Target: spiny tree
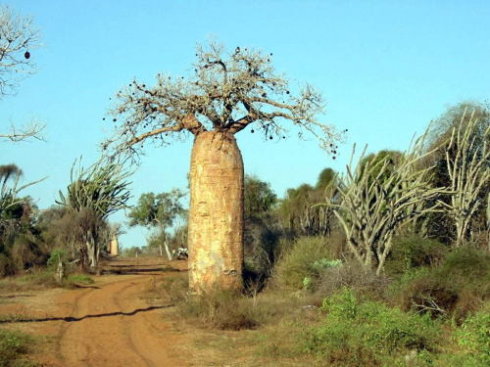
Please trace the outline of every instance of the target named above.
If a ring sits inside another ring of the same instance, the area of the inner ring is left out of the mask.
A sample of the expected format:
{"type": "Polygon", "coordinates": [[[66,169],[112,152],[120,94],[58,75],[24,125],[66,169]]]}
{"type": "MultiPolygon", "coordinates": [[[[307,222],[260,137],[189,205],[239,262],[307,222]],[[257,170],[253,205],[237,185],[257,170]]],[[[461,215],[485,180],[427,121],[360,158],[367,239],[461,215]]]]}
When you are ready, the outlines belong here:
{"type": "Polygon", "coordinates": [[[110,230],[107,221],[109,215],[125,207],[130,195],[128,188],[130,183],[127,179],[130,173],[124,169],[123,165],[112,160],[101,159],[93,165],[87,168],[83,168],[80,163],[73,165],[71,172],[71,182],[68,186],[66,196],[60,190],[60,198],[58,203],[67,210],[66,215],[73,217],[68,229],[75,234],[75,241],[80,245],[79,249],[82,265],[88,266],[89,270],[93,271],[97,270],[101,249],[108,243],[110,230]]]}
{"type": "Polygon", "coordinates": [[[486,125],[481,133],[476,132],[483,126],[475,115],[475,111],[471,112],[465,110],[458,125],[452,129],[446,152],[446,163],[450,186],[450,202],[446,206],[450,215],[454,222],[456,230],[455,246],[459,247],[468,239],[471,222],[480,208],[484,210],[482,192],[489,192],[490,184],[490,124],[486,125]],[[465,121],[469,114],[469,120],[465,121]]]}
{"type": "MultiPolygon", "coordinates": [[[[166,231],[173,225],[176,218],[185,214],[185,210],[181,204],[181,200],[185,195],[182,191],[175,189],[171,191],[158,194],[150,193],[145,193],[141,195],[136,206],[132,208],[128,215],[130,219],[129,226],[141,225],[151,228],[159,228],[160,232],[158,238],[163,240],[168,259],[173,260],[167,239],[168,235],[166,231]]],[[[157,241],[160,248],[160,256],[163,256],[162,245],[162,241],[157,241]]]]}
{"type": "Polygon", "coordinates": [[[478,103],[461,103],[450,108],[430,124],[428,134],[426,150],[431,152],[422,163],[426,166],[433,166],[430,183],[432,187],[451,187],[453,192],[449,192],[436,199],[447,205],[445,205],[448,210],[430,215],[426,220],[428,235],[435,237],[447,243],[461,244],[464,239],[468,239],[473,234],[486,231],[485,224],[485,206],[478,204],[485,202],[490,191],[490,184],[477,175],[484,175],[490,166],[490,161],[481,158],[490,143],[488,135],[484,136],[490,125],[490,111],[487,105],[478,103]],[[470,207],[475,205],[474,212],[468,217],[470,207]],[[471,169],[474,163],[478,163],[477,170],[471,169]],[[459,230],[455,227],[459,220],[459,230]],[[469,200],[470,195],[474,195],[473,199],[469,200]],[[454,209],[455,204],[461,209],[454,209]],[[474,188],[478,191],[475,197],[474,188]],[[475,178],[478,182],[471,182],[475,178]],[[468,222],[464,226],[462,221],[468,222]],[[461,142],[466,139],[466,143],[461,142]],[[463,200],[463,195],[467,196],[463,200]]]}
{"type": "Polygon", "coordinates": [[[352,162],[346,167],[346,175],[342,177],[338,189],[341,203],[326,203],[334,208],[334,212],[340,223],[346,235],[348,248],[363,267],[375,270],[377,274],[381,273],[386,259],[391,250],[393,237],[402,226],[413,221],[420,216],[430,211],[434,210],[434,206],[426,206],[425,203],[441,193],[441,188],[427,188],[427,180],[429,168],[423,169],[416,169],[416,163],[423,157],[420,153],[421,145],[420,139],[409,152],[397,158],[397,163],[388,155],[384,155],[380,158],[363,159],[365,150],[361,155],[360,163],[354,168],[352,162]]]}
{"type": "Polygon", "coordinates": [[[37,264],[42,264],[45,247],[38,235],[38,229],[35,222],[37,208],[30,197],[20,197],[21,191],[27,187],[36,183],[34,182],[23,185],[19,185],[22,175],[22,170],[14,164],[0,165],[0,258],[3,258],[3,265],[0,263],[0,275],[5,275],[13,273],[17,270],[37,264]]]}
{"type": "Polygon", "coordinates": [[[21,169],[14,164],[0,165],[0,242],[2,237],[7,231],[17,231],[20,218],[27,212],[32,205],[29,198],[21,198],[19,195],[22,190],[41,181],[40,180],[22,185],[18,185],[23,173],[21,169]]]}
{"type": "MultiPolygon", "coordinates": [[[[0,99],[16,91],[18,81],[26,75],[32,73],[33,67],[31,56],[31,50],[39,45],[39,39],[38,32],[34,27],[30,18],[19,16],[13,13],[9,7],[5,6],[0,6],[0,99]]],[[[0,139],[5,139],[13,141],[19,141],[31,137],[40,138],[39,134],[43,127],[41,124],[34,124],[21,128],[11,127],[10,131],[6,131],[0,132],[0,139]]]]}
{"type": "Polygon", "coordinates": [[[194,73],[189,77],[174,77],[158,74],[155,85],[151,86],[135,80],[117,94],[119,102],[113,111],[117,129],[115,136],[104,143],[104,147],[113,146],[116,152],[139,153],[143,142],[154,141],[161,144],[169,143],[169,135],[190,133],[195,136],[191,160],[190,185],[191,200],[189,218],[190,288],[198,292],[214,287],[233,289],[242,288],[243,238],[243,163],[234,135],[247,128],[252,132],[261,131],[267,139],[286,138],[287,122],[298,129],[300,135],[307,131],[319,139],[322,146],[333,149],[337,135],[330,126],[318,122],[316,117],[322,110],[322,98],[310,85],[298,92],[290,87],[288,81],[274,71],[271,63],[272,55],[238,47],[231,53],[226,53],[220,45],[212,44],[207,47],[197,47],[194,73]]]}

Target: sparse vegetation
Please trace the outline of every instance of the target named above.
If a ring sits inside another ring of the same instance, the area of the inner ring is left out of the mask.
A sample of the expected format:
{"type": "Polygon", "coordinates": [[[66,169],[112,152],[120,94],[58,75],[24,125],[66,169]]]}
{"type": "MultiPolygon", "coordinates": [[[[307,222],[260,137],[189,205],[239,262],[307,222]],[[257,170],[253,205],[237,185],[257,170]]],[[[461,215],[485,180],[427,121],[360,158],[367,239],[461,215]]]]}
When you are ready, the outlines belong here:
{"type": "MultiPolygon", "coordinates": [[[[88,169],[74,163],[68,184],[51,208],[39,210],[37,199],[24,195],[24,190],[37,182],[22,185],[23,171],[14,163],[0,163],[0,303],[8,309],[0,318],[0,367],[35,366],[28,358],[36,339],[17,331],[15,324],[34,325],[45,322],[78,322],[86,319],[131,317],[157,310],[187,326],[214,333],[233,335],[232,342],[219,340],[218,347],[232,350],[236,341],[246,342],[256,365],[314,365],[338,367],[486,367],[490,365],[490,111],[487,104],[464,102],[448,109],[404,152],[396,150],[363,151],[358,155],[354,143],[351,160],[343,169],[323,168],[315,182],[298,181],[281,196],[274,192],[271,184],[254,175],[246,175],[235,135],[241,131],[260,132],[268,140],[288,139],[289,128],[312,135],[335,160],[343,134],[322,121],[324,105],[321,95],[310,86],[296,87],[273,68],[272,53],[238,47],[228,51],[216,42],[196,47],[196,60],[189,77],[158,75],[153,86],[134,79],[117,92],[110,119],[116,125],[112,136],[102,144],[103,155],[88,169]],[[166,145],[172,136],[194,136],[188,190],[177,189],[143,193],[131,208],[127,204],[131,196],[127,158],[136,160],[148,142],[166,145]],[[114,307],[91,312],[72,311],[86,315],[40,316],[45,304],[29,309],[10,304],[11,299],[23,298],[26,305],[36,292],[88,295],[92,292],[103,298],[98,290],[116,276],[133,281],[136,273],[140,279],[117,291],[139,299],[133,310],[114,299],[114,307]],[[146,241],[121,250],[122,263],[109,251],[110,242],[116,244],[121,227],[109,222],[110,215],[126,207],[129,227],[142,226],[153,231],[146,241]],[[145,288],[144,298],[131,289],[135,284],[145,288]],[[96,284],[87,273],[99,275],[108,275],[96,284]],[[183,202],[189,190],[191,199],[188,210],[183,202]]],[[[39,44],[38,36],[29,19],[15,15],[8,7],[0,6],[0,100],[16,89],[19,75],[32,72],[31,49],[39,44]]],[[[41,125],[35,124],[25,128],[0,129],[0,142],[40,138],[41,125]]]]}
{"type": "Polygon", "coordinates": [[[0,367],[34,367],[37,365],[25,358],[28,353],[33,339],[27,335],[17,332],[1,329],[0,330],[0,367]]]}

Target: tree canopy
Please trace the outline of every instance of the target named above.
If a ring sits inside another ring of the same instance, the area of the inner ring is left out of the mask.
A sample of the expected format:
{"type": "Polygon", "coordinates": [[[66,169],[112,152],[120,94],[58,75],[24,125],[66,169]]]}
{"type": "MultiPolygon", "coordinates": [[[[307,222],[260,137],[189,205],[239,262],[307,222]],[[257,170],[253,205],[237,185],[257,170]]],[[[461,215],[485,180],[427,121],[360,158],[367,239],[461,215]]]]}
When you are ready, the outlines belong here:
{"type": "Polygon", "coordinates": [[[248,218],[260,215],[267,212],[277,201],[277,197],[270,187],[270,183],[260,180],[257,176],[245,175],[244,192],[244,212],[245,218],[248,218]]]}
{"type": "Polygon", "coordinates": [[[132,208],[128,215],[130,219],[129,225],[132,226],[139,225],[151,227],[161,226],[164,229],[172,226],[176,217],[185,213],[185,211],[180,201],[185,195],[182,191],[177,189],[169,192],[165,192],[157,194],[151,192],[142,194],[139,199],[137,205],[132,208]]]}
{"type": "Polygon", "coordinates": [[[196,59],[193,76],[185,77],[174,77],[161,74],[157,75],[155,85],[149,86],[144,83],[134,80],[116,94],[118,102],[112,111],[117,130],[114,136],[103,144],[104,149],[111,146],[118,152],[139,152],[143,144],[137,144],[149,139],[164,144],[169,142],[168,134],[189,132],[193,134],[208,130],[227,131],[234,134],[255,123],[254,128],[262,132],[267,139],[286,138],[288,128],[282,123],[287,120],[297,127],[299,136],[306,130],[318,138],[323,146],[335,154],[336,150],[335,142],[339,135],[332,127],[317,120],[317,115],[323,111],[323,102],[320,94],[308,85],[298,92],[286,79],[275,71],[271,62],[273,55],[250,49],[237,47],[231,52],[226,52],[222,46],[213,43],[206,47],[197,46],[196,59]]]}

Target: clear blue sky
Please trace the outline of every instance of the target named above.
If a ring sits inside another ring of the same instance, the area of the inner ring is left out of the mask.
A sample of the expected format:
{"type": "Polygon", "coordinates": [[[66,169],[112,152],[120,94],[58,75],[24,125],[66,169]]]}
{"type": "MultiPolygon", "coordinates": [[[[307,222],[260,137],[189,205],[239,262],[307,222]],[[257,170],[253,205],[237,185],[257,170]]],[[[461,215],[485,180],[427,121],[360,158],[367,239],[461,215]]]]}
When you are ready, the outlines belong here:
{"type": "MultiPolygon", "coordinates": [[[[486,101],[490,93],[490,2],[485,0],[409,1],[328,1],[288,0],[232,1],[177,1],[20,0],[5,2],[20,14],[32,16],[42,35],[43,47],[32,51],[32,57],[38,66],[36,74],[21,82],[17,95],[0,100],[0,127],[5,131],[11,122],[19,125],[34,119],[44,121],[46,142],[1,143],[0,148],[0,164],[15,163],[23,169],[25,182],[47,176],[46,180],[24,191],[34,198],[40,208],[48,208],[68,183],[70,167],[76,158],[82,155],[87,166],[99,155],[98,144],[111,133],[111,123],[101,121],[111,105],[109,98],[134,77],[149,84],[159,71],[183,76],[191,70],[195,45],[214,37],[232,49],[237,46],[258,48],[273,53],[276,68],[296,83],[309,82],[322,92],[327,104],[326,114],[320,118],[342,129],[349,129],[347,140],[340,150],[341,157],[336,162],[319,149],[315,141],[301,141],[291,138],[284,142],[264,142],[261,137],[244,132],[237,135],[247,171],[269,182],[278,195],[303,182],[314,183],[319,172],[329,166],[341,171],[349,156],[352,143],[369,144],[370,152],[386,148],[404,150],[414,133],[423,131],[430,120],[436,118],[450,106],[462,101],[486,101]]],[[[133,204],[142,192],[166,192],[174,187],[185,187],[191,144],[190,140],[165,148],[149,148],[132,179],[133,204]]],[[[144,245],[146,231],[133,229],[121,238],[123,246],[144,245]]],[[[124,213],[119,213],[112,220],[125,222],[124,213]]]]}

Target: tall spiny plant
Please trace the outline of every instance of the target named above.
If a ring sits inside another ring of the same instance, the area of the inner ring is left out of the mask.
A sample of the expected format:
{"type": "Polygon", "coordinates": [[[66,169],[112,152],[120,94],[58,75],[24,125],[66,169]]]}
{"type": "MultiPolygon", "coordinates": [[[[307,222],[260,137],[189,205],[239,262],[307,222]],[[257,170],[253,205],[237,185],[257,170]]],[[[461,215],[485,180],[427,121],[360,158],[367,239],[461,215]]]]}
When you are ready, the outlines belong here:
{"type": "Polygon", "coordinates": [[[453,128],[446,152],[446,160],[450,189],[450,202],[444,204],[455,225],[456,231],[455,246],[460,247],[468,237],[469,228],[474,217],[482,202],[480,193],[490,184],[490,124],[486,128],[481,136],[477,131],[481,128],[479,119],[475,117],[475,109],[470,115],[468,120],[468,111],[466,108],[459,124],[453,128]]]}
{"type": "Polygon", "coordinates": [[[67,188],[67,197],[61,191],[58,203],[67,209],[76,219],[75,223],[79,236],[80,252],[82,264],[87,264],[92,271],[97,269],[102,247],[107,240],[107,219],[109,215],[125,207],[130,195],[128,189],[130,183],[127,179],[131,173],[126,171],[121,163],[102,159],[86,169],[81,166],[81,162],[75,162],[71,170],[70,177],[71,182],[67,188]]]}
{"type": "MultiPolygon", "coordinates": [[[[437,204],[431,206],[423,205],[430,200],[435,198],[443,192],[444,188],[428,188],[426,181],[430,168],[418,169],[416,163],[425,156],[421,152],[423,137],[415,141],[408,153],[400,156],[397,163],[390,159],[389,155],[381,159],[372,159],[364,160],[366,149],[361,153],[360,163],[353,169],[352,158],[346,169],[346,174],[339,179],[338,191],[340,198],[340,203],[327,202],[333,209],[347,237],[347,246],[359,263],[368,268],[374,269],[376,273],[380,274],[393,245],[392,238],[402,226],[414,221],[420,216],[436,209],[437,204]]],[[[355,156],[355,145],[351,156],[355,156]]]]}

